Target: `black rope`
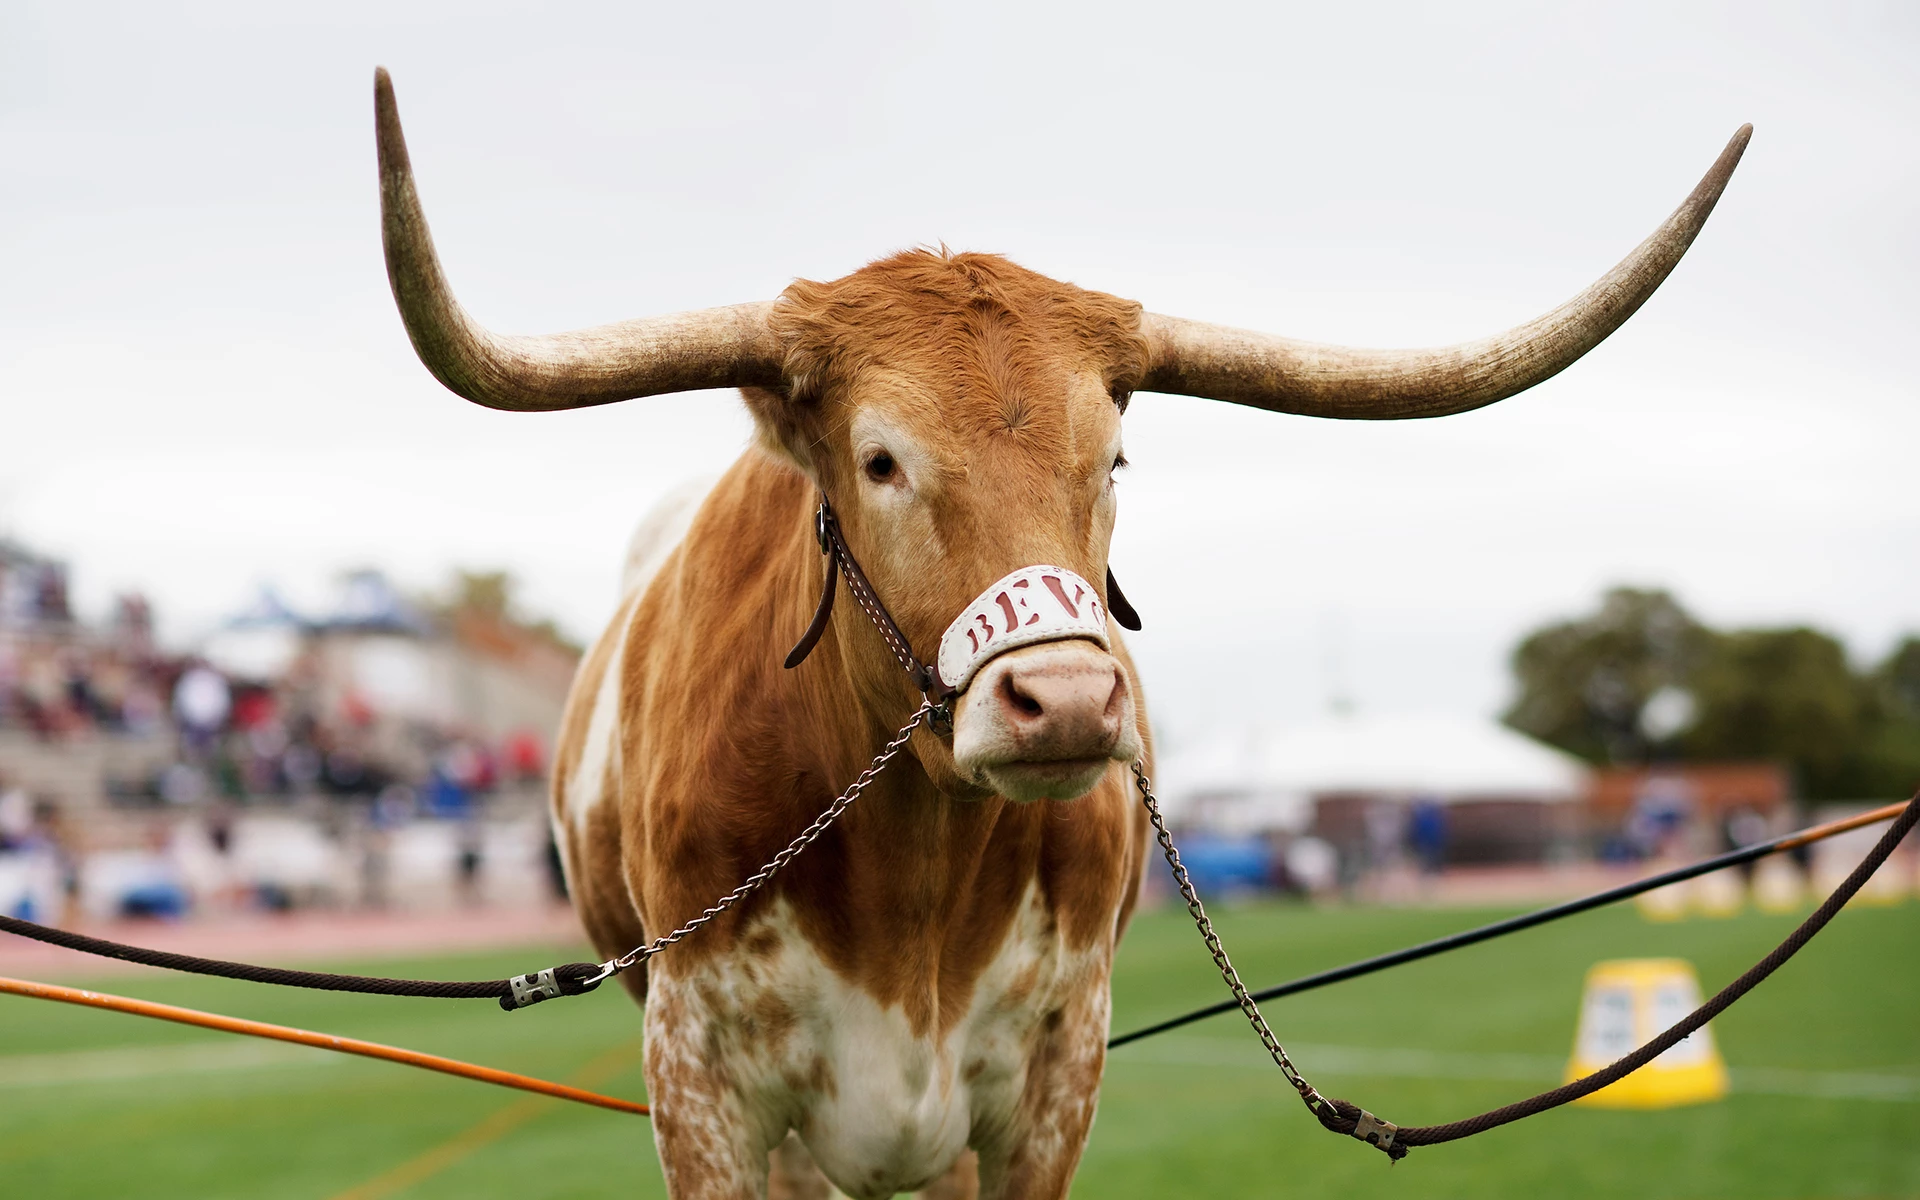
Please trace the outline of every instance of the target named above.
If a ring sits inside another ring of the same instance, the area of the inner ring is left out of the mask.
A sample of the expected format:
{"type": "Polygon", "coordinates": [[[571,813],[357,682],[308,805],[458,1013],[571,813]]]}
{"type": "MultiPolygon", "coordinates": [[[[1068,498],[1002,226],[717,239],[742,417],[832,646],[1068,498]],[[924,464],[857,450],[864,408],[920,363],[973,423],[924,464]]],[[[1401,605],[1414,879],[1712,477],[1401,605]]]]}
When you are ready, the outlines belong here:
{"type": "Polygon", "coordinates": [[[1461,1120],[1423,1127],[1393,1127],[1348,1101],[1330,1098],[1314,1113],[1328,1130],[1361,1138],[1398,1161],[1411,1148],[1457,1140],[1558,1107],[1608,1086],[1648,1063],[1717,1016],[1767,978],[1818,934],[1879,868],[1920,819],[1920,794],[1916,794],[1869,854],[1812,915],[1769,954],[1693,1012],[1644,1045],[1610,1065],[1583,1078],[1517,1102],[1461,1120]]]}
{"type": "MultiPolygon", "coordinates": [[[[364,994],[453,999],[496,999],[509,1009],[537,1001],[517,1000],[513,980],[463,981],[430,981],[369,977],[287,969],[209,959],[123,944],[0,915],[0,931],[85,953],[154,967],[265,984],[364,994]]],[[[560,994],[569,995],[592,989],[584,982],[602,971],[597,963],[572,963],[550,969],[560,994]]],[[[528,986],[522,983],[521,996],[528,994],[528,986]]]]}
{"type": "MultiPolygon", "coordinates": [[[[1520,931],[1624,900],[1657,888],[1752,861],[1804,844],[1808,831],[1802,830],[1573,900],[1330,969],[1250,993],[1255,1003],[1291,996],[1520,931]]],[[[1240,1011],[1238,1002],[1230,998],[1110,1039],[1109,1050],[1219,1014],[1240,1011]]]]}

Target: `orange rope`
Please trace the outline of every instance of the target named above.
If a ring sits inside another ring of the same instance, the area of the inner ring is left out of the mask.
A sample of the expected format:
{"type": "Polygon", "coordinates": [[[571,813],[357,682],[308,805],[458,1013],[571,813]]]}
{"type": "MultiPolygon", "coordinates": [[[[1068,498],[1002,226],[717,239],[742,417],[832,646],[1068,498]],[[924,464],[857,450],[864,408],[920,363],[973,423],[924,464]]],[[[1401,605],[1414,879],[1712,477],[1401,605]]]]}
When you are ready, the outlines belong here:
{"type": "MultiPolygon", "coordinates": [[[[626,1113],[651,1116],[648,1105],[484,1066],[380,1044],[64,986],[0,977],[0,992],[56,1001],[159,1019],[221,1031],[271,1039],[394,1062],[626,1113]]],[[[1898,815],[1907,806],[1903,801],[1808,829],[1777,844],[1777,850],[1798,847],[1898,815]]]]}
{"type": "Polygon", "coordinates": [[[1897,817],[1907,806],[1910,801],[1900,801],[1865,812],[1809,828],[1779,842],[1776,848],[1780,850],[1793,849],[1871,824],[1897,817]]]}
{"type": "Polygon", "coordinates": [[[69,987],[0,977],[0,992],[50,1000],[171,1021],[220,1031],[272,1039],[394,1062],[622,1112],[650,1116],[648,1105],[466,1062],[365,1041],[69,987]]]}

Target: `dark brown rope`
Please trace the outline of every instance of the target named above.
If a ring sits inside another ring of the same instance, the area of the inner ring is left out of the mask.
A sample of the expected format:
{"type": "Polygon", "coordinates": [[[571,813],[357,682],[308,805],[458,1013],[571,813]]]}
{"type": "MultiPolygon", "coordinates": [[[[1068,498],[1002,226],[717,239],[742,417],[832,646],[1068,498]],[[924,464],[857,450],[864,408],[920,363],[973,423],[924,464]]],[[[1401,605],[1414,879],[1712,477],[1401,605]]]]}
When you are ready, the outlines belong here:
{"type": "Polygon", "coordinates": [[[1768,955],[1692,1013],[1638,1049],[1597,1072],[1541,1094],[1462,1120],[1429,1126],[1392,1128],[1366,1114],[1360,1107],[1342,1099],[1331,1099],[1314,1114],[1327,1129],[1375,1144],[1397,1162],[1411,1148],[1457,1140],[1558,1107],[1606,1087],[1647,1064],[1732,1005],[1792,957],[1828,923],[1887,859],[1920,819],[1920,794],[1916,794],[1871,852],[1813,914],[1768,955]],[[1371,1137],[1359,1132],[1363,1117],[1367,1120],[1371,1137]]]}
{"type": "MultiPolygon", "coordinates": [[[[267,984],[363,994],[456,999],[511,999],[512,987],[509,979],[481,981],[431,981],[382,978],[295,970],[209,959],[133,946],[42,925],[8,916],[0,916],[0,930],[63,948],[152,967],[267,984]]],[[[574,963],[552,969],[563,991],[573,989],[602,970],[598,964],[574,963]]]]}

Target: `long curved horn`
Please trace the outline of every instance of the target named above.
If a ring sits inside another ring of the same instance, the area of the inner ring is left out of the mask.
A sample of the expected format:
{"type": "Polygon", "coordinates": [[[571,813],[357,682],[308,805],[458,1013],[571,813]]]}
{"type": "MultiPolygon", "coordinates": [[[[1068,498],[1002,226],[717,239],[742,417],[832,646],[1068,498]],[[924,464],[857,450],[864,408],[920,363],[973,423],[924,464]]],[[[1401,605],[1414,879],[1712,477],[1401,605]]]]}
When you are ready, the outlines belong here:
{"type": "Polygon", "coordinates": [[[495,335],[471,320],[454,298],[440,266],[418,198],[388,71],[379,67],[374,83],[385,255],[391,288],[415,349],[426,367],[454,393],[491,408],[521,411],[573,409],[666,392],[744,385],[776,386],[781,382],[781,352],[766,324],[771,303],[746,304],[679,313],[542,336],[510,337],[495,335]]]}
{"type": "Polygon", "coordinates": [[[1742,126],[1692,193],[1670,218],[1608,274],[1575,298],[1536,320],[1493,337],[1445,348],[1400,351],[1358,349],[1311,343],[1150,313],[1143,314],[1142,328],[1151,352],[1142,390],[1207,397],[1279,412],[1348,419],[1398,419],[1447,415],[1494,403],[1552,377],[1602,341],[1638,309],[1678,263],[1714,207],[1751,137],[1752,125],[1742,126]]]}

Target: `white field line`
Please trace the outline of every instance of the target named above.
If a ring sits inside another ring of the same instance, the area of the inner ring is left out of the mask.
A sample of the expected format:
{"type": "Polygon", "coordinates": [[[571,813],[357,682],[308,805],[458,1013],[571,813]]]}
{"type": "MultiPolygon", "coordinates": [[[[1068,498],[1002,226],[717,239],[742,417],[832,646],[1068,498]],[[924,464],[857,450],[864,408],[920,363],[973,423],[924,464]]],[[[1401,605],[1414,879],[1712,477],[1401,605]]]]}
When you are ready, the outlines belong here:
{"type": "Polygon", "coordinates": [[[126,1081],[195,1073],[289,1067],[309,1067],[338,1062],[341,1056],[315,1048],[255,1040],[236,1040],[157,1046],[0,1056],[0,1090],[58,1085],[126,1081]]]}
{"type": "MultiPolygon", "coordinates": [[[[1321,1044],[1289,1045],[1289,1054],[1310,1081],[1317,1072],[1364,1077],[1495,1080],[1547,1084],[1561,1082],[1566,1060],[1542,1055],[1491,1053],[1484,1054],[1383,1049],[1321,1044]]],[[[1885,1072],[1818,1072],[1773,1068],[1730,1068],[1730,1082],[1735,1092],[1817,1098],[1920,1103],[1920,1074],[1885,1072]]],[[[1257,1051],[1208,1040],[1177,1038],[1119,1049],[1109,1059],[1110,1065],[1141,1064],[1237,1068],[1274,1071],[1271,1061],[1257,1051]]]]}

